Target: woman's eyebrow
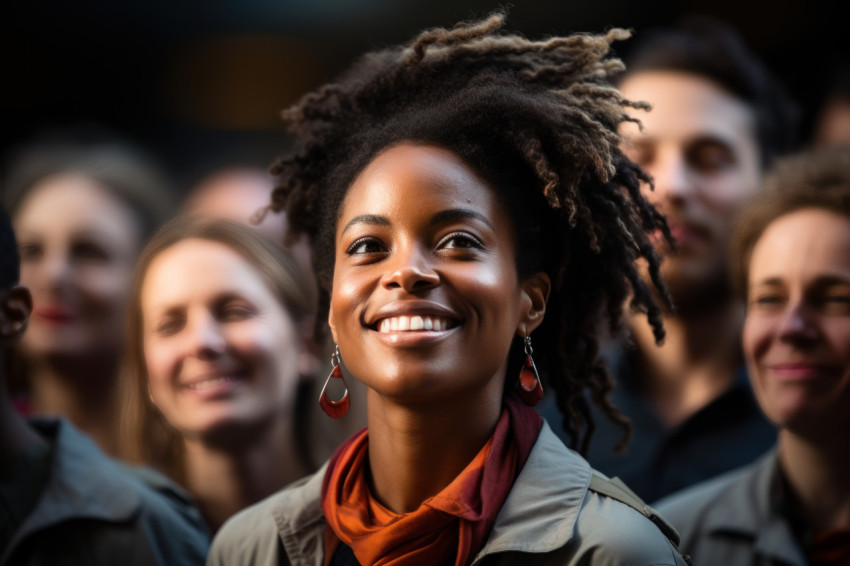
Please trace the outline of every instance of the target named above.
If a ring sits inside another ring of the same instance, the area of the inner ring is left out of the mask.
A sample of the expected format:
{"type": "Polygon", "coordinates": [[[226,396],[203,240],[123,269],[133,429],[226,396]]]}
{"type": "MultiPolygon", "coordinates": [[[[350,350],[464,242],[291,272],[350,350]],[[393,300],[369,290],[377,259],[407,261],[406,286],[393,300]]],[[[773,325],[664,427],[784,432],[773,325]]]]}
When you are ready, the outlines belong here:
{"type": "Polygon", "coordinates": [[[474,210],[468,209],[448,209],[437,213],[431,218],[430,223],[432,225],[442,224],[443,223],[460,219],[475,219],[480,221],[487,225],[491,230],[495,231],[495,228],[489,219],[484,215],[474,210]]]}
{"type": "Polygon", "coordinates": [[[391,225],[390,220],[384,216],[376,215],[359,215],[350,220],[346,225],[340,235],[342,235],[350,228],[355,225],[361,224],[385,226],[391,225]]]}

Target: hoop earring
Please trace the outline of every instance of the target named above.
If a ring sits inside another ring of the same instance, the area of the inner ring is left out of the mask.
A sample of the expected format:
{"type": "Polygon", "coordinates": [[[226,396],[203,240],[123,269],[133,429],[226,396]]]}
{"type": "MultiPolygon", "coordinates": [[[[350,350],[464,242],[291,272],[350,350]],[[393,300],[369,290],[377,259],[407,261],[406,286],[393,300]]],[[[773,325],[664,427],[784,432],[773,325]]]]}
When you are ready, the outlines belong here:
{"type": "Polygon", "coordinates": [[[335,350],[331,357],[333,367],[322,389],[319,400],[320,407],[329,416],[336,419],[340,418],[348,412],[350,405],[349,391],[340,367],[341,360],[338,345],[335,345],[335,350]],[[326,391],[329,384],[332,378],[341,380],[345,388],[345,391],[341,399],[334,401],[329,398],[326,391]]]}
{"type": "Polygon", "coordinates": [[[543,390],[540,378],[532,359],[533,352],[530,335],[526,334],[523,339],[524,343],[525,360],[520,372],[518,387],[518,393],[523,402],[529,406],[534,406],[543,398],[543,390]]]}

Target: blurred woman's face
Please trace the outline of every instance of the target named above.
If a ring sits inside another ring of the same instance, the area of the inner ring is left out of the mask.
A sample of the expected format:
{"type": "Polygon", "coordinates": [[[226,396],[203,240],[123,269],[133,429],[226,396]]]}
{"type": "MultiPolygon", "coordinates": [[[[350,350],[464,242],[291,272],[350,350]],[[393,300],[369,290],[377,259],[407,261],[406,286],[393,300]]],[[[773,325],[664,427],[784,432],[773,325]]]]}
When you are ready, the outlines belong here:
{"type": "Polygon", "coordinates": [[[221,243],[202,239],[186,239],[164,250],[150,262],[141,290],[143,351],[147,367],[149,390],[155,404],[169,422],[186,436],[210,439],[223,438],[235,433],[237,442],[243,426],[254,426],[287,414],[291,409],[299,376],[300,365],[306,361],[296,326],[285,308],[274,295],[253,265],[235,250],[221,243]]]}
{"type": "Polygon", "coordinates": [[[491,188],[458,155],[439,147],[423,145],[398,145],[382,152],[356,177],[343,202],[336,230],[335,262],[329,321],[346,369],[380,395],[411,402],[470,398],[484,394],[489,399],[501,399],[508,350],[523,321],[531,302],[517,274],[515,232],[511,220],[491,188]]]}
{"type": "Polygon", "coordinates": [[[850,221],[845,217],[822,209],[802,209],[780,217],[769,224],[753,249],[749,267],[748,286],[748,309],[743,334],[743,344],[754,390],[762,409],[773,422],[796,433],[812,436],[843,434],[850,429],[850,221]]]}
{"type": "Polygon", "coordinates": [[[79,174],[59,174],[43,180],[35,186],[21,204],[13,220],[21,251],[21,282],[31,290],[35,308],[21,345],[28,356],[114,356],[119,352],[124,326],[125,304],[140,243],[140,227],[134,212],[121,200],[95,181],[79,174]]]}

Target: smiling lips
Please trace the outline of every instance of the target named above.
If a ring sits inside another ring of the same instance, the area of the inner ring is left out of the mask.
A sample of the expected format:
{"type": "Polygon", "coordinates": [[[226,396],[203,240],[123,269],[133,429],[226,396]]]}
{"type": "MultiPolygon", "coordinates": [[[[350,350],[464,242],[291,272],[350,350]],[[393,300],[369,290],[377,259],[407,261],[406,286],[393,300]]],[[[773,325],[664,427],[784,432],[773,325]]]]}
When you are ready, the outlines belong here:
{"type": "Polygon", "coordinates": [[[437,332],[450,329],[454,324],[449,318],[434,316],[426,316],[414,315],[410,316],[402,315],[382,319],[377,325],[378,332],[383,333],[414,331],[432,331],[437,332]]]}
{"type": "Polygon", "coordinates": [[[202,391],[209,390],[230,383],[241,381],[245,378],[241,374],[229,373],[225,374],[217,372],[203,377],[197,378],[183,385],[185,388],[197,391],[202,391]]]}
{"type": "Polygon", "coordinates": [[[768,366],[779,380],[786,382],[806,381],[826,376],[831,375],[831,368],[820,364],[803,362],[796,362],[794,363],[779,363],[768,366]]]}

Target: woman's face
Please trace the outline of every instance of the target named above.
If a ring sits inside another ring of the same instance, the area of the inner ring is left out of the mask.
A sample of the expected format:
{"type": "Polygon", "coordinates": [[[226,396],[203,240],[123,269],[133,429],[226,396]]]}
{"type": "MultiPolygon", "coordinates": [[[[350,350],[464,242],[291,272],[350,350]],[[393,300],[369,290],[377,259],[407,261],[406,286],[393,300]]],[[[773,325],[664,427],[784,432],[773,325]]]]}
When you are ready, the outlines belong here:
{"type": "Polygon", "coordinates": [[[546,295],[530,289],[532,282],[519,282],[516,267],[516,239],[512,223],[491,188],[456,154],[433,145],[399,145],[383,151],[363,170],[350,187],[342,205],[336,231],[336,253],[329,322],[346,368],[376,393],[405,401],[437,400],[483,394],[500,399],[511,341],[522,326],[532,331],[541,319],[546,295]],[[534,303],[529,294],[543,297],[534,303]]]}
{"type": "Polygon", "coordinates": [[[242,425],[252,426],[289,414],[299,377],[299,364],[305,362],[296,325],[254,266],[238,252],[223,243],[200,239],[186,239],[164,250],[152,260],[145,275],[140,298],[143,346],[152,399],[168,421],[184,435],[209,438],[217,434],[229,434],[242,425]]]}
{"type": "Polygon", "coordinates": [[[33,315],[21,345],[29,356],[57,355],[84,356],[116,355],[120,347],[124,324],[125,304],[134,266],[140,246],[140,230],[137,217],[125,203],[95,181],[78,174],[61,174],[44,179],[33,188],[21,204],[13,220],[21,251],[21,282],[32,291],[34,306],[33,315]]]}
{"type": "Polygon", "coordinates": [[[754,247],[749,266],[748,289],[748,309],[743,334],[743,344],[754,390],[762,409],[773,422],[796,433],[819,436],[841,434],[850,427],[850,221],[845,217],[822,209],[803,209],[782,216],[770,223],[754,247]]]}

